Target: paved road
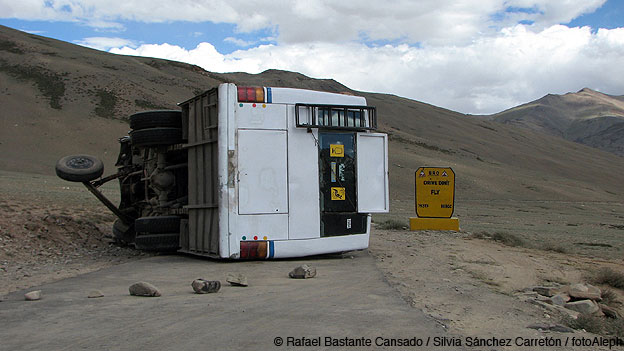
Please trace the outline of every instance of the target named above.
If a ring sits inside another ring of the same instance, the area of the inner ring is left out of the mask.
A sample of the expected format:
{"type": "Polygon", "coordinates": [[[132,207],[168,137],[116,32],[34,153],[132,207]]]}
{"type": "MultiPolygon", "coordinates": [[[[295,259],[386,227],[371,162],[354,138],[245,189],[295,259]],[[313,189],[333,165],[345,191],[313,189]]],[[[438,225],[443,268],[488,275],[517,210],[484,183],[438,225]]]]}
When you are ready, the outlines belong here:
{"type": "MultiPolygon", "coordinates": [[[[449,335],[433,320],[411,307],[385,282],[372,257],[367,252],[358,252],[351,258],[337,258],[327,257],[305,260],[258,261],[248,262],[221,262],[184,256],[162,256],[152,257],[41,286],[44,296],[41,301],[29,302],[23,300],[24,291],[13,293],[0,304],[0,350],[191,350],[341,349],[337,347],[325,347],[325,337],[371,339],[373,344],[369,349],[381,349],[375,346],[376,338],[423,338],[449,335]],[[151,282],[161,289],[163,296],[158,298],[133,297],[128,294],[128,285],[141,280],[151,282]],[[217,279],[225,283],[217,294],[195,295],[190,285],[194,278],[217,279]],[[319,273],[315,279],[297,280],[288,278],[287,273],[302,262],[316,266],[319,273]],[[321,347],[296,348],[287,345],[288,337],[321,338],[321,347]],[[234,287],[224,282],[227,272],[240,272],[248,277],[250,287],[234,287]],[[95,299],[86,298],[89,290],[100,289],[106,297],[95,299]],[[283,337],[284,345],[275,347],[275,337],[283,337]]],[[[388,349],[434,349],[425,347],[395,348],[388,349]]]]}

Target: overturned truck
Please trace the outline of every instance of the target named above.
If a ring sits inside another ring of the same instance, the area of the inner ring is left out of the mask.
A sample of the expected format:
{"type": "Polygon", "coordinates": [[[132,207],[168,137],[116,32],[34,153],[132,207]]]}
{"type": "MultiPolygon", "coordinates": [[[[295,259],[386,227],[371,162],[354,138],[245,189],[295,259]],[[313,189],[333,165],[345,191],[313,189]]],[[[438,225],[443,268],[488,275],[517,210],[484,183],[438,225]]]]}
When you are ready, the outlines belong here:
{"type": "Polygon", "coordinates": [[[180,252],[220,258],[251,259],[294,257],[363,249],[368,247],[372,213],[389,212],[387,134],[375,132],[377,124],[375,107],[367,106],[364,97],[288,88],[242,87],[227,83],[179,104],[181,110],[147,111],[130,116],[130,133],[120,139],[120,153],[116,164],[118,173],[102,178],[104,164],[95,157],[86,155],[65,156],[56,163],[57,176],[69,181],[81,182],[118,217],[113,226],[114,239],[142,250],[180,252]],[[98,189],[99,185],[118,178],[121,194],[120,206],[115,206],[98,189]]]}

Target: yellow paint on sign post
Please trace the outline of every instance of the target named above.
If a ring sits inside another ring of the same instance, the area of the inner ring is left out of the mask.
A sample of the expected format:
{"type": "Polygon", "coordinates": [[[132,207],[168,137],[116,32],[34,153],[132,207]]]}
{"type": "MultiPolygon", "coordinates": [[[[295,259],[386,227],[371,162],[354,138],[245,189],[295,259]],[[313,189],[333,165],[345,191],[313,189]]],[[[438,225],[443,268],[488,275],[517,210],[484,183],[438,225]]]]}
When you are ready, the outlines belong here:
{"type": "Polygon", "coordinates": [[[331,187],[331,200],[344,200],[346,199],[345,192],[345,188],[343,187],[331,187]]]}
{"type": "Polygon", "coordinates": [[[330,157],[344,157],[344,145],[340,144],[330,144],[330,157]]]}
{"type": "Polygon", "coordinates": [[[453,214],[454,208],[455,173],[451,168],[429,167],[421,167],[415,172],[416,188],[416,213],[418,217],[429,218],[451,218],[453,214]]]}

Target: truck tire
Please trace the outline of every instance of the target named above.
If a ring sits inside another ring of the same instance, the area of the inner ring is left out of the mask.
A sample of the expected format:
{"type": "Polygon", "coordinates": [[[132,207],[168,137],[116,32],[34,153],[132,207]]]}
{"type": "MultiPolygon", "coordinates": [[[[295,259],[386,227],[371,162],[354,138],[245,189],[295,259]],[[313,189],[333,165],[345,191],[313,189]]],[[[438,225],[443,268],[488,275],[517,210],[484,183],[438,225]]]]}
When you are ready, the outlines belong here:
{"type": "Polygon", "coordinates": [[[93,156],[87,155],[70,155],[62,158],[57,162],[55,167],[57,176],[65,180],[73,182],[87,182],[99,178],[103,173],[104,167],[102,161],[93,156]]]}
{"type": "Polygon", "coordinates": [[[134,243],[136,234],[134,230],[134,225],[128,225],[123,222],[119,219],[116,219],[114,223],[112,229],[114,241],[121,244],[126,244],[126,245],[134,243]]]}
{"type": "Polygon", "coordinates": [[[137,130],[153,128],[182,128],[181,117],[181,111],[177,110],[160,110],[156,111],[148,111],[136,113],[130,116],[130,129],[137,130]]]}
{"type": "Polygon", "coordinates": [[[130,132],[131,142],[132,146],[166,146],[181,143],[182,141],[182,132],[181,128],[148,128],[146,129],[134,130],[130,132]]]}
{"type": "Polygon", "coordinates": [[[148,251],[165,252],[174,252],[178,250],[180,246],[179,243],[179,233],[162,233],[160,234],[138,234],[135,239],[135,247],[140,250],[148,251]]]}
{"type": "Polygon", "coordinates": [[[154,216],[150,217],[141,217],[135,220],[134,228],[135,232],[139,233],[158,234],[175,233],[179,233],[180,229],[180,217],[176,216],[154,216]]]}

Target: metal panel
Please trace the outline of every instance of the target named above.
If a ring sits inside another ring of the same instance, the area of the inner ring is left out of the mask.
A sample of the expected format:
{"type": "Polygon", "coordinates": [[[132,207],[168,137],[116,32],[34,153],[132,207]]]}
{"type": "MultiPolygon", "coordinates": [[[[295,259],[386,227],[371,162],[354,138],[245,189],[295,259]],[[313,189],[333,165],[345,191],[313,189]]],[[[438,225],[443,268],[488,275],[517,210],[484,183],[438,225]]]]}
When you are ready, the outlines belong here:
{"type": "Polygon", "coordinates": [[[238,128],[249,129],[280,129],[285,130],[287,125],[286,118],[286,105],[272,104],[259,104],[244,103],[236,106],[236,122],[238,128]]]}
{"type": "Polygon", "coordinates": [[[289,216],[288,239],[295,239],[320,238],[319,190],[318,161],[318,130],[312,130],[308,133],[305,129],[296,128],[294,116],[294,106],[290,105],[289,110],[288,164],[289,172],[288,176],[289,186],[289,216]]]}
{"type": "Polygon", "coordinates": [[[238,130],[238,137],[239,204],[239,214],[265,214],[288,213],[288,185],[287,162],[287,132],[274,130],[238,130]]]}
{"type": "Polygon", "coordinates": [[[188,121],[188,142],[186,146],[188,150],[188,211],[189,215],[188,228],[188,238],[181,238],[181,251],[210,256],[218,256],[219,252],[218,181],[218,154],[217,150],[218,142],[218,115],[217,111],[218,95],[217,89],[213,89],[181,104],[184,119],[188,121]]]}
{"type": "Polygon", "coordinates": [[[357,133],[357,192],[358,200],[357,205],[359,213],[377,213],[389,211],[388,165],[387,140],[387,135],[380,133],[357,133]]]}

